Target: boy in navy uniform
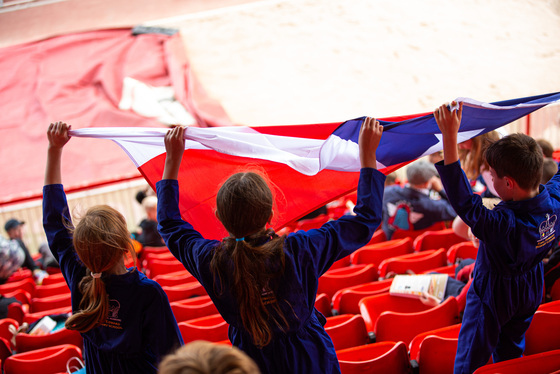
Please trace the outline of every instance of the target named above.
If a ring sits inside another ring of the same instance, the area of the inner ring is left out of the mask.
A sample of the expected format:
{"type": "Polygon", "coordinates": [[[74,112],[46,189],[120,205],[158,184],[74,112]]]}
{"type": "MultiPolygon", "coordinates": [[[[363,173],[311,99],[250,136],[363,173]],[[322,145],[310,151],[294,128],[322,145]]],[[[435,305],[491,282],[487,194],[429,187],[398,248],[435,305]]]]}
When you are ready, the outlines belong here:
{"type": "Polygon", "coordinates": [[[481,240],[474,271],[473,282],[468,292],[455,362],[454,373],[471,373],[488,362],[491,355],[495,362],[521,357],[525,347],[525,333],[543,297],[543,259],[556,242],[560,229],[560,174],[556,174],[546,185],[540,185],[543,167],[542,151],[534,139],[524,134],[512,134],[497,141],[488,147],[485,156],[489,164],[495,190],[503,201],[492,210],[485,208],[480,197],[473,193],[458,161],[457,136],[461,121],[463,107],[461,102],[458,109],[451,111],[447,104],[437,108],[434,114],[443,137],[444,160],[436,165],[449,199],[458,215],[471,228],[474,235],[481,240]]]}

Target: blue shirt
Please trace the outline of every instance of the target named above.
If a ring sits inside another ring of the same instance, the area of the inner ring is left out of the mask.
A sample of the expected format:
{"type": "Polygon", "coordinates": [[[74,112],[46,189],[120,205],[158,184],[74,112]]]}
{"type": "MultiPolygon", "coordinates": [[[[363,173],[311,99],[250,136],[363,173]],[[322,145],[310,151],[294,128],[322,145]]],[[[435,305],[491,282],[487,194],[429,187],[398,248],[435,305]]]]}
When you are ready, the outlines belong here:
{"type": "MultiPolygon", "coordinates": [[[[182,338],[167,297],[160,285],[136,270],[129,269],[126,274],[103,276],[109,298],[109,314],[105,323],[82,334],[84,341],[84,357],[87,373],[157,373],[157,365],[164,355],[170,353],[183,344],[182,338]]],[[[48,185],[43,187],[43,223],[49,246],[59,264],[64,277],[71,291],[73,313],[78,311],[82,295],[79,289],[79,283],[88,270],[80,261],[73,247],[71,235],[63,223],[71,221],[65,195],[62,185],[48,185]]]]}
{"type": "Polygon", "coordinates": [[[260,349],[253,344],[241,321],[238,304],[225,281],[223,294],[219,295],[215,292],[213,275],[209,267],[214,248],[219,245],[219,241],[205,239],[188,223],[181,219],[178,203],[178,182],[174,180],[163,180],[157,183],[159,231],[170,250],[200,282],[205,288],[222,316],[229,324],[229,338],[233,344],[246,352],[258,365],[263,373],[339,373],[340,369],[332,341],[324,329],[325,319],[314,307],[319,277],[328,270],[333,263],[368,243],[381,220],[381,203],[385,176],[375,169],[365,168],[361,170],[358,188],[358,200],[354,211],[356,216],[344,216],[337,220],[326,223],[321,228],[289,234],[284,242],[285,262],[285,271],[277,286],[276,299],[289,324],[288,332],[281,332],[276,326],[272,326],[274,334],[271,343],[260,349]]]}

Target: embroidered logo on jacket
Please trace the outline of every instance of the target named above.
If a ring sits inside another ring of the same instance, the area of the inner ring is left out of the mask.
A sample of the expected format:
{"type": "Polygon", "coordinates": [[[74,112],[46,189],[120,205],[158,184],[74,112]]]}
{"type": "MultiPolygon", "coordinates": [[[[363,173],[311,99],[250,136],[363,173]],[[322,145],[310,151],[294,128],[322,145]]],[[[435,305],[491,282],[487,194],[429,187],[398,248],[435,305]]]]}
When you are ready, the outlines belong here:
{"type": "Polygon", "coordinates": [[[119,317],[120,304],[117,300],[113,299],[109,299],[109,306],[108,315],[106,321],[102,324],[103,326],[122,330],[121,320],[119,317]]]}
{"type": "Polygon", "coordinates": [[[555,239],[555,227],[557,219],[556,215],[552,215],[546,214],[546,220],[542,222],[539,226],[539,235],[540,237],[537,243],[537,249],[549,243],[555,239]]]}

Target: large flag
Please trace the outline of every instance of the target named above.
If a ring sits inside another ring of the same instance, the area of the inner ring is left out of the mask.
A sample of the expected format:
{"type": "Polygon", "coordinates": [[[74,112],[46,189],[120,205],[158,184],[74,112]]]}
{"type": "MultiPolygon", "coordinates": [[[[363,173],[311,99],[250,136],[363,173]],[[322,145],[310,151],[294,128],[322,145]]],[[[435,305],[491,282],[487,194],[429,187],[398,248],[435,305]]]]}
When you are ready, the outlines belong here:
{"type": "MultiPolygon", "coordinates": [[[[190,222],[204,237],[219,239],[228,235],[214,215],[216,194],[221,184],[234,172],[258,169],[268,177],[275,196],[275,214],[272,226],[277,229],[327,203],[356,189],[360,166],[358,150],[358,136],[363,117],[340,123],[261,127],[187,128],[185,151],[180,171],[180,208],[184,219],[190,222]]],[[[378,169],[387,174],[415,159],[442,150],[441,135],[432,113],[380,119],[385,129],[377,153],[378,169]]],[[[116,142],[129,156],[152,187],[162,176],[165,157],[164,137],[167,130],[160,128],[90,128],[71,131],[72,136],[110,139],[116,142]]],[[[459,133],[459,142],[496,129],[560,99],[560,93],[542,95],[493,103],[484,103],[462,97],[455,101],[464,103],[463,118],[459,133]]]]}

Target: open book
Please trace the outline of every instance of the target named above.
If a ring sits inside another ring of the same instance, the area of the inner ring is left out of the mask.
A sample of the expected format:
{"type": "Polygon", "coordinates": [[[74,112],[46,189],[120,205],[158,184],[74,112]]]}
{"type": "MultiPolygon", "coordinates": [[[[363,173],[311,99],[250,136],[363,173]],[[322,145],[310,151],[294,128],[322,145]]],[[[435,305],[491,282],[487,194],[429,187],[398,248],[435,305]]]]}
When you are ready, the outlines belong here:
{"type": "Polygon", "coordinates": [[[389,292],[391,295],[415,298],[420,298],[424,291],[436,298],[441,302],[443,300],[446,288],[448,276],[447,274],[424,274],[420,275],[396,275],[391,285],[389,292]]]}

